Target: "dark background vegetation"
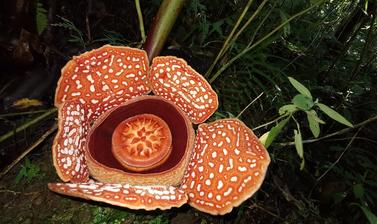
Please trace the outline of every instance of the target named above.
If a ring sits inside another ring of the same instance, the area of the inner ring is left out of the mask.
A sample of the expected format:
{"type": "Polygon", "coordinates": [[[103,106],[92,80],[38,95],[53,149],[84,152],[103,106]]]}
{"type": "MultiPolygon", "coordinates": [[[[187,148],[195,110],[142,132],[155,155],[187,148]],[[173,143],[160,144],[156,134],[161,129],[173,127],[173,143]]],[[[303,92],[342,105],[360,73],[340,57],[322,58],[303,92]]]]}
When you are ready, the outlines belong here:
{"type": "MultiPolygon", "coordinates": [[[[372,223],[373,213],[377,215],[377,126],[374,120],[338,135],[304,144],[305,168],[300,170],[301,161],[292,143],[294,123],[289,123],[268,150],[272,159],[266,179],[260,191],[228,215],[215,217],[199,212],[188,206],[167,211],[147,212],[116,208],[103,204],[78,200],[48,192],[47,183],[59,180],[53,168],[50,153],[52,135],[48,138],[0,180],[0,223],[223,223],[372,223]]],[[[288,104],[297,92],[288,82],[287,76],[291,76],[305,85],[316,99],[338,111],[355,125],[377,115],[377,43],[376,0],[345,0],[341,1],[326,1],[286,25],[226,69],[212,84],[219,96],[220,104],[219,110],[211,119],[235,116],[263,91],[263,96],[250,106],[240,117],[249,127],[258,127],[279,117],[278,110],[281,106],[288,104]]],[[[0,168],[4,169],[56,122],[53,114],[16,133],[16,128],[28,123],[53,106],[54,92],[61,68],[73,56],[105,44],[140,46],[140,33],[134,1],[74,0],[59,1],[55,0],[1,0],[0,5],[0,135],[15,131],[10,137],[0,142],[0,168]]],[[[205,74],[237,20],[247,1],[243,0],[227,1],[217,0],[211,1],[193,0],[187,2],[176,22],[162,54],[182,57],[199,72],[205,74]]],[[[214,73],[244,49],[252,39],[259,40],[291,16],[309,7],[317,1],[301,0],[270,0],[215,67],[214,73]]],[[[147,32],[160,4],[158,0],[140,2],[147,32]]],[[[319,113],[326,124],[321,126],[321,138],[346,127],[319,113]]],[[[300,125],[304,140],[313,139],[304,112],[299,112],[294,116],[300,125]]],[[[254,130],[258,136],[270,130],[276,123],[254,130]]],[[[245,18],[249,18],[262,1],[255,0],[245,18]]]]}

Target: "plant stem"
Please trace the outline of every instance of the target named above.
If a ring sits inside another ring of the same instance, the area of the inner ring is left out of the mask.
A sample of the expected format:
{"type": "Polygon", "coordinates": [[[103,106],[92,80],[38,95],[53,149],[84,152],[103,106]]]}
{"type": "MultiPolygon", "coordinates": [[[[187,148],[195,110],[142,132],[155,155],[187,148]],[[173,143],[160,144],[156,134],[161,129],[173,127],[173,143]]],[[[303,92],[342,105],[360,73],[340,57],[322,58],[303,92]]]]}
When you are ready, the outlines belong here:
{"type": "Polygon", "coordinates": [[[0,118],[10,117],[14,116],[27,115],[39,113],[42,113],[47,111],[49,110],[37,110],[35,111],[31,111],[19,112],[4,114],[0,114],[0,118]]]}
{"type": "Polygon", "coordinates": [[[155,56],[159,55],[176,20],[185,2],[184,0],[164,0],[161,5],[152,25],[149,31],[144,47],[148,55],[150,63],[155,56]]]}
{"type": "Polygon", "coordinates": [[[228,45],[231,41],[236,30],[240,24],[248,10],[251,5],[253,1],[254,0],[249,0],[243,11],[238,19],[231,32],[228,36],[221,49],[217,56],[206,73],[204,77],[209,77],[213,69],[216,65],[219,59],[222,57],[226,50],[227,49],[229,48],[228,45]]]}
{"type": "Polygon", "coordinates": [[[141,32],[142,43],[144,43],[146,39],[144,26],[143,17],[141,10],[140,4],[139,0],[135,0],[135,4],[138,16],[139,24],[140,34],[141,32]]]}
{"type": "Polygon", "coordinates": [[[258,126],[252,129],[254,131],[261,128],[265,127],[271,124],[275,123],[281,119],[289,115],[287,112],[286,114],[284,114],[271,121],[264,124],[258,126]]]}
{"type": "Polygon", "coordinates": [[[236,117],[238,119],[250,106],[264,94],[264,92],[263,92],[260,94],[247,105],[236,117]]]}
{"type": "Polygon", "coordinates": [[[41,143],[51,134],[57,129],[57,125],[55,124],[46,132],[37,140],[28,148],[19,156],[9,165],[0,173],[0,179],[5,175],[21,160],[29,153],[41,143]]]}
{"type": "Polygon", "coordinates": [[[52,108],[41,115],[30,121],[25,123],[22,125],[18,127],[14,130],[10,131],[5,134],[1,136],[0,137],[0,143],[4,141],[14,135],[26,129],[31,126],[48,117],[55,113],[57,110],[57,108],[52,108]]]}
{"type": "Polygon", "coordinates": [[[252,206],[263,211],[264,212],[265,212],[270,215],[280,220],[283,220],[281,217],[276,214],[272,212],[267,209],[263,208],[263,207],[258,205],[257,203],[253,203],[253,204],[252,206]]]}
{"type": "MultiPolygon", "coordinates": [[[[334,136],[343,134],[349,131],[363,126],[367,124],[372,122],[377,121],[377,115],[374,116],[364,121],[357,124],[352,127],[346,128],[343,129],[329,134],[319,138],[303,140],[303,143],[311,143],[320,141],[324,139],[329,138],[334,136]]],[[[278,145],[283,147],[285,146],[289,146],[294,145],[294,142],[288,142],[284,143],[277,143],[278,145]]]]}
{"type": "Polygon", "coordinates": [[[346,147],[337,159],[336,161],[332,163],[330,167],[319,177],[317,178],[317,182],[318,182],[329,172],[330,172],[341,159],[346,152],[348,150],[355,139],[355,138],[358,134],[362,128],[361,126],[358,131],[354,134],[352,138],[349,142],[346,147]]]}
{"type": "Polygon", "coordinates": [[[269,33],[257,41],[252,45],[249,47],[247,47],[228,62],[221,67],[213,76],[209,81],[209,83],[213,83],[222,72],[224,71],[237,60],[254,48],[270,37],[282,28],[291,21],[296,18],[304,14],[320,4],[325,0],[323,0],[316,3],[304,10],[294,15],[282,23],[274,29],[269,33]]]}
{"type": "MultiPolygon", "coordinates": [[[[232,41],[232,43],[236,41],[240,34],[241,35],[242,33],[254,19],[259,13],[267,2],[269,0],[264,0],[258,7],[256,10],[247,21],[241,28],[234,37],[232,41]]],[[[228,46],[227,51],[230,46],[229,44],[228,46]]],[[[253,33],[256,34],[256,32],[253,33]]]]}

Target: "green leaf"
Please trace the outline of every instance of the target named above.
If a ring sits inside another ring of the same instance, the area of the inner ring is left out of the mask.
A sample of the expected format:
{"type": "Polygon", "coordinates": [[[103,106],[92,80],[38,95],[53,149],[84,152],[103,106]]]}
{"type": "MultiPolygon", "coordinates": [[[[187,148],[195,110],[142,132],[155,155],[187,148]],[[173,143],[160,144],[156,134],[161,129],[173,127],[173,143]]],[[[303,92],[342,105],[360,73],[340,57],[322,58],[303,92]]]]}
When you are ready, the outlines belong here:
{"type": "MultiPolygon", "coordinates": [[[[289,35],[290,35],[291,31],[290,23],[288,22],[283,28],[283,33],[285,37],[289,35]]],[[[280,10],[280,17],[282,21],[282,23],[286,22],[287,21],[287,17],[285,13],[286,12],[284,12],[280,10]]]]}
{"type": "Polygon", "coordinates": [[[367,0],[365,0],[364,9],[364,13],[365,11],[368,16],[367,10],[368,10],[369,1],[367,0]]]}
{"type": "Polygon", "coordinates": [[[280,133],[283,128],[287,123],[289,121],[290,117],[287,118],[281,121],[269,131],[269,133],[265,143],[265,147],[268,148],[278,135],[280,133]]]}
{"type": "Polygon", "coordinates": [[[325,124],[326,122],[319,118],[315,110],[309,110],[311,111],[307,111],[307,113],[313,113],[313,117],[317,122],[321,124],[325,124]]]}
{"type": "Polygon", "coordinates": [[[29,158],[26,157],[25,160],[25,166],[28,170],[29,169],[31,165],[31,160],[30,162],[29,158]]]}
{"type": "Polygon", "coordinates": [[[356,205],[359,207],[360,207],[367,218],[370,224],[376,224],[377,222],[377,216],[373,213],[372,213],[368,207],[358,204],[356,205]]]}
{"type": "Polygon", "coordinates": [[[297,107],[301,109],[306,111],[312,108],[314,104],[314,103],[311,99],[306,96],[302,94],[298,94],[292,99],[292,103],[297,107]]]}
{"type": "Polygon", "coordinates": [[[295,146],[297,153],[301,159],[302,157],[303,159],[303,153],[304,155],[303,149],[302,136],[300,130],[294,130],[294,138],[295,146]]]}
{"type": "Polygon", "coordinates": [[[364,188],[362,184],[355,184],[353,187],[353,192],[356,198],[359,199],[363,198],[365,190],[364,192],[364,188]]]}
{"type": "Polygon", "coordinates": [[[296,111],[297,109],[297,107],[296,106],[292,104],[287,104],[289,105],[283,105],[283,106],[279,108],[279,114],[282,115],[286,113],[292,113],[296,111]]]}
{"type": "Polygon", "coordinates": [[[300,170],[303,170],[305,166],[305,160],[303,157],[300,165],[300,170]]]}
{"type": "Polygon", "coordinates": [[[21,180],[23,177],[27,176],[26,169],[23,165],[21,169],[22,170],[20,170],[15,179],[16,184],[18,184],[21,180]]]}
{"type": "Polygon", "coordinates": [[[213,23],[212,24],[212,28],[210,32],[208,33],[211,34],[214,32],[217,32],[215,33],[221,36],[223,36],[223,34],[222,27],[220,27],[224,24],[224,20],[221,20],[217,21],[213,23]]]}
{"type": "Polygon", "coordinates": [[[302,84],[295,79],[291,77],[288,77],[288,78],[290,82],[296,90],[307,97],[311,99],[313,99],[311,94],[309,90],[302,84]]]}
{"type": "Polygon", "coordinates": [[[271,132],[267,131],[269,132],[264,133],[259,139],[260,143],[261,142],[264,146],[266,142],[269,134],[271,132]]]}
{"type": "Polygon", "coordinates": [[[313,110],[309,110],[311,111],[307,111],[307,117],[310,129],[313,134],[313,135],[316,139],[319,135],[320,133],[320,131],[319,123],[316,118],[318,118],[315,111],[313,110]]]}
{"type": "Polygon", "coordinates": [[[43,7],[42,3],[38,1],[37,3],[36,14],[36,19],[37,31],[39,35],[42,33],[47,26],[48,25],[47,10],[44,8],[43,7]]]}
{"type": "Polygon", "coordinates": [[[345,118],[337,112],[331,108],[326,105],[321,103],[318,103],[316,104],[320,109],[322,111],[331,118],[336,121],[350,127],[353,127],[353,125],[345,118]]]}
{"type": "Polygon", "coordinates": [[[294,130],[294,138],[295,146],[297,153],[301,159],[300,170],[303,170],[305,165],[304,154],[303,148],[302,137],[300,130],[298,129],[299,130],[294,130]]]}

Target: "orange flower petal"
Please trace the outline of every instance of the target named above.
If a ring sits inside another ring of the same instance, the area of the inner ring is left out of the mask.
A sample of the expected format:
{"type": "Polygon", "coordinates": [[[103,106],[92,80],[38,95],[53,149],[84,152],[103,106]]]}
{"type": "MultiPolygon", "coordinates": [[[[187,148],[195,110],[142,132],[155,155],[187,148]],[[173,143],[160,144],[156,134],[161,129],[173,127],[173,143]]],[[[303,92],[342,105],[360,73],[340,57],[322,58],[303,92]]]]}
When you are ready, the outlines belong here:
{"type": "Polygon", "coordinates": [[[135,186],[116,184],[92,183],[67,184],[59,183],[50,183],[48,186],[50,190],[54,191],[58,193],[82,198],[90,200],[105,202],[113,205],[125,207],[133,209],[143,209],[147,210],[162,209],[162,210],[169,209],[173,207],[179,207],[187,202],[187,196],[183,191],[173,187],[151,186],[135,186]]]}
{"type": "Polygon", "coordinates": [[[264,179],[270,159],[267,151],[250,129],[237,119],[222,119],[209,124],[203,124],[199,125],[194,152],[183,182],[182,189],[189,195],[189,204],[199,210],[215,215],[227,213],[253,195],[260,187],[264,179]]]}
{"type": "Polygon", "coordinates": [[[55,138],[54,143],[52,148],[54,165],[60,178],[64,181],[83,182],[88,180],[89,175],[84,154],[85,140],[89,124],[84,108],[80,103],[74,102],[64,102],[59,109],[59,115],[58,132],[55,138]]]}
{"type": "Polygon", "coordinates": [[[65,101],[80,101],[86,108],[94,114],[100,103],[106,103],[113,97],[123,97],[123,102],[135,96],[146,94],[150,92],[148,85],[147,74],[149,69],[147,56],[145,51],[137,49],[125,47],[118,47],[106,45],[102,47],[85,53],[75,57],[70,61],[66,65],[62,70],[62,74],[57,87],[55,98],[55,105],[58,106],[65,101]]]}
{"type": "Polygon", "coordinates": [[[163,56],[154,58],[151,66],[150,79],[152,89],[155,94],[163,97],[171,101],[181,108],[189,117],[193,123],[197,124],[203,122],[211,116],[216,110],[218,106],[218,99],[216,93],[202,75],[198,73],[192,68],[182,59],[170,56],[163,56]]]}

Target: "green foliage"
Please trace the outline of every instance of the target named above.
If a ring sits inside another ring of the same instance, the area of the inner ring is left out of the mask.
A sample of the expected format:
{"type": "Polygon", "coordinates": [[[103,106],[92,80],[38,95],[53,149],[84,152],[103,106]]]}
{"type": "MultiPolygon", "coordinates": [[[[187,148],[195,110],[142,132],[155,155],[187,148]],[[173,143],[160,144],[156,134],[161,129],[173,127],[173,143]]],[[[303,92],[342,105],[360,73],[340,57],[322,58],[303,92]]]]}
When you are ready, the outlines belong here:
{"type": "Polygon", "coordinates": [[[108,44],[116,46],[132,46],[135,44],[140,44],[138,43],[131,43],[131,41],[127,40],[127,38],[123,35],[120,33],[113,31],[109,30],[105,30],[103,33],[103,35],[104,37],[96,39],[90,42],[86,43],[86,45],[88,45],[96,43],[108,44]]]}
{"type": "Polygon", "coordinates": [[[149,220],[148,224],[169,224],[169,220],[167,219],[168,218],[162,215],[159,215],[153,218],[154,219],[149,220]]]}
{"type": "Polygon", "coordinates": [[[298,94],[292,99],[292,103],[298,108],[302,110],[307,111],[313,107],[314,103],[310,98],[302,94],[298,94]]]}
{"type": "Polygon", "coordinates": [[[292,104],[283,105],[283,106],[279,108],[280,119],[287,117],[279,122],[276,126],[272,127],[268,135],[267,139],[265,143],[265,147],[268,148],[287,124],[291,117],[293,118],[295,122],[297,127],[294,131],[294,140],[295,146],[297,153],[301,159],[301,164],[300,169],[302,170],[305,164],[304,155],[303,143],[301,131],[299,123],[296,119],[295,116],[296,113],[301,111],[306,113],[310,131],[313,133],[314,138],[318,138],[320,134],[320,124],[326,123],[321,119],[319,118],[317,112],[314,110],[317,108],[334,120],[345,125],[352,127],[352,124],[345,118],[337,112],[329,107],[323,104],[318,102],[318,100],[314,101],[311,92],[301,83],[292,77],[288,77],[288,79],[292,85],[300,94],[295,95],[292,100],[292,104]]]}
{"type": "Polygon", "coordinates": [[[223,26],[230,22],[229,19],[220,19],[216,21],[212,22],[208,17],[208,15],[207,10],[208,12],[207,6],[203,4],[200,0],[194,0],[189,2],[187,10],[193,13],[195,21],[196,26],[191,32],[199,33],[199,35],[195,35],[192,37],[199,37],[198,40],[199,40],[199,44],[202,45],[207,41],[211,35],[216,35],[219,37],[223,37],[223,26]]]}
{"type": "Polygon", "coordinates": [[[319,118],[315,110],[309,110],[311,111],[306,111],[308,123],[309,123],[309,127],[312,133],[315,138],[318,138],[320,133],[320,128],[319,123],[324,124],[324,122],[320,119],[319,118]]]}
{"type": "Polygon", "coordinates": [[[304,157],[304,153],[302,140],[302,136],[300,130],[300,128],[299,125],[297,130],[294,130],[294,140],[295,146],[297,153],[301,159],[302,161],[300,168],[302,170],[304,167],[305,162],[304,157]]]}
{"type": "MultiPolygon", "coordinates": [[[[376,207],[377,197],[376,188],[377,190],[377,172],[376,168],[377,156],[372,152],[367,149],[364,149],[355,147],[351,149],[354,153],[350,153],[345,156],[343,163],[333,168],[333,174],[341,178],[346,187],[339,193],[342,197],[338,199],[333,198],[333,206],[339,206],[342,204],[348,204],[349,209],[355,208],[355,205],[362,213],[370,223],[376,223],[371,221],[376,214],[373,209],[376,207]]],[[[338,153],[342,150],[344,150],[343,147],[336,147],[332,146],[329,150],[338,153]]]]}
{"type": "Polygon", "coordinates": [[[21,168],[17,175],[15,179],[16,184],[20,183],[23,179],[27,183],[29,183],[36,179],[41,175],[39,166],[33,163],[27,158],[26,157],[25,162],[22,166],[21,164],[21,168]]]}
{"type": "Polygon", "coordinates": [[[269,132],[267,139],[265,143],[265,146],[267,149],[276,138],[282,130],[286,125],[290,119],[290,117],[288,117],[278,123],[276,126],[272,127],[270,131],[269,132]]]}
{"type": "Polygon", "coordinates": [[[110,224],[119,224],[124,223],[126,219],[130,217],[130,213],[127,212],[120,209],[116,209],[100,207],[95,207],[97,208],[92,209],[92,217],[91,224],[105,224],[103,223],[110,224]]]}
{"type": "Polygon", "coordinates": [[[366,206],[362,206],[364,205],[357,204],[363,212],[367,218],[370,224],[376,224],[377,222],[377,216],[366,206]]]}
{"type": "Polygon", "coordinates": [[[299,82],[293,78],[292,77],[288,77],[288,79],[294,88],[300,93],[310,99],[312,99],[312,96],[309,90],[303,85],[299,82]]]}
{"type": "Polygon", "coordinates": [[[337,112],[326,105],[325,105],[321,103],[317,103],[316,106],[318,106],[320,110],[330,117],[331,118],[336,121],[350,127],[354,127],[353,126],[350,122],[337,112]]]}
{"type": "Polygon", "coordinates": [[[82,31],[76,27],[74,23],[71,21],[63,17],[58,16],[61,20],[61,22],[52,24],[51,25],[56,27],[60,27],[67,30],[71,31],[70,34],[70,39],[67,40],[70,42],[75,43],[85,49],[88,43],[87,42],[84,38],[84,35],[82,31]]]}
{"type": "Polygon", "coordinates": [[[37,1],[36,14],[36,19],[37,31],[39,35],[42,33],[47,26],[48,24],[47,11],[44,7],[43,9],[43,4],[39,1],[37,1]]]}

